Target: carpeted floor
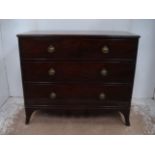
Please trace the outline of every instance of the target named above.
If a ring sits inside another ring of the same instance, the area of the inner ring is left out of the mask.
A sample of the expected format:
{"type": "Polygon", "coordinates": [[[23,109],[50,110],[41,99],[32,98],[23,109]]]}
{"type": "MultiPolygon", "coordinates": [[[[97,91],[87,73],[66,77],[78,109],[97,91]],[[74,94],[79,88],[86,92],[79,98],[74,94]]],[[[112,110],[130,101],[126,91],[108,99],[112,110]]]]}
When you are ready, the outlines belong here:
{"type": "Polygon", "coordinates": [[[54,116],[49,113],[45,112],[41,112],[39,111],[33,114],[31,121],[29,125],[25,125],[24,122],[25,117],[24,119],[25,114],[23,108],[17,115],[12,126],[9,127],[8,134],[61,134],[66,135],[71,134],[83,134],[87,135],[94,134],[92,135],[101,134],[111,134],[123,135],[130,134],[153,134],[143,119],[144,119],[142,114],[138,113],[138,111],[132,110],[131,115],[131,125],[132,126],[128,127],[123,124],[123,120],[118,113],[111,114],[107,114],[101,117],[102,116],[94,117],[76,117],[70,116],[72,117],[60,116],[61,117],[54,116]]]}
{"type": "Polygon", "coordinates": [[[61,117],[54,116],[50,113],[38,111],[33,114],[29,125],[25,125],[25,114],[23,106],[21,103],[17,104],[15,104],[14,105],[15,101],[11,101],[8,105],[6,103],[6,108],[3,108],[3,111],[7,111],[4,109],[8,109],[9,106],[11,110],[16,105],[16,108],[14,108],[16,112],[10,116],[6,119],[2,127],[6,130],[1,130],[3,135],[4,134],[16,134],[20,135],[22,134],[39,135],[53,134],[60,135],[73,135],[71,134],[78,135],[118,135],[149,134],[155,134],[155,117],[154,113],[155,109],[154,102],[150,104],[146,103],[138,105],[133,104],[131,111],[130,119],[131,121],[131,126],[129,127],[125,126],[123,122],[123,120],[120,114],[118,113],[105,114],[104,116],[92,117],[93,116],[87,117],[77,117],[69,116],[71,117],[59,116],[61,117]]]}

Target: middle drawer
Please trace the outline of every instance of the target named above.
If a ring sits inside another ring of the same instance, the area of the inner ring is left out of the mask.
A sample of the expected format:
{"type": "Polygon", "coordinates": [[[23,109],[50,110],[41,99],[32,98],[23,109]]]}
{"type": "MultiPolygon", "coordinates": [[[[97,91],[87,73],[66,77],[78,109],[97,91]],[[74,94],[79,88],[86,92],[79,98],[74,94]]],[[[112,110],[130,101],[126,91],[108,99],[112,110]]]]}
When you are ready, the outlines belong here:
{"type": "Polygon", "coordinates": [[[115,83],[120,82],[129,83],[133,81],[134,64],[133,63],[125,62],[122,63],[118,62],[71,62],[24,62],[22,63],[23,75],[23,80],[25,81],[38,82],[49,82],[74,81],[94,81],[94,80],[106,82],[113,82],[115,83]]]}

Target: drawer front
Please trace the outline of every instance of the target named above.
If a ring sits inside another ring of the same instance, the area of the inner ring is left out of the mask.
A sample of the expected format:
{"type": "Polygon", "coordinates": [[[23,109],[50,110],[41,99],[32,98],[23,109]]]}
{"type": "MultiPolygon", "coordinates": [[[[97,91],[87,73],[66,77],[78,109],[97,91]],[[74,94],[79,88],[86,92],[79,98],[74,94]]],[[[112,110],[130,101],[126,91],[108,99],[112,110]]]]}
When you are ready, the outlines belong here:
{"type": "MultiPolygon", "coordinates": [[[[132,87],[128,85],[109,85],[86,83],[81,84],[77,83],[59,84],[39,84],[25,83],[24,86],[25,97],[27,101],[35,100],[38,101],[38,105],[42,99],[52,104],[52,102],[61,101],[59,102],[66,101],[66,102],[73,101],[96,101],[104,104],[104,102],[109,101],[130,101],[132,92],[132,87]]],[[[57,102],[58,104],[60,103],[58,102],[57,102]]]]}
{"type": "Polygon", "coordinates": [[[27,59],[56,59],[54,60],[61,59],[84,59],[101,60],[107,58],[120,58],[118,59],[123,58],[131,59],[135,58],[136,54],[137,46],[137,39],[111,39],[93,38],[77,37],[79,36],[73,37],[54,36],[52,37],[32,37],[20,38],[20,46],[22,58],[27,59]]]}
{"type": "Polygon", "coordinates": [[[117,83],[118,82],[132,83],[133,79],[134,71],[134,64],[132,63],[121,63],[117,62],[113,63],[85,62],[81,63],[69,62],[24,62],[26,63],[22,63],[23,75],[23,80],[25,81],[40,82],[49,82],[70,81],[92,81],[111,82],[117,83]]]}

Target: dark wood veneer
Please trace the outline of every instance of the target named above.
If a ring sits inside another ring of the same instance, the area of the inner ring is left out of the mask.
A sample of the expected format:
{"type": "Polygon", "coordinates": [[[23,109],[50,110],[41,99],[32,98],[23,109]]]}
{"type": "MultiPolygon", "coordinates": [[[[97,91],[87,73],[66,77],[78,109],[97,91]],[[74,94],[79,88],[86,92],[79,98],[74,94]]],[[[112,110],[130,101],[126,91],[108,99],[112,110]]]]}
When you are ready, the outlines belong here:
{"type": "Polygon", "coordinates": [[[72,81],[78,81],[85,82],[92,81],[90,82],[97,81],[104,82],[121,83],[119,82],[126,83],[131,83],[133,82],[134,64],[130,62],[131,63],[125,62],[124,63],[118,62],[106,62],[108,63],[100,62],[67,62],[63,61],[65,62],[26,62],[22,63],[23,67],[23,80],[25,81],[40,82],[51,82],[72,81]],[[48,73],[51,68],[55,69],[55,74],[52,76],[48,73]],[[103,75],[101,74],[102,70],[106,70],[107,71],[107,75],[103,75]]]}
{"type": "Polygon", "coordinates": [[[132,87],[131,85],[115,85],[117,84],[107,85],[99,83],[73,83],[45,84],[39,84],[25,83],[25,95],[26,99],[33,99],[46,98],[50,100],[52,105],[53,100],[71,100],[69,99],[75,100],[79,100],[77,99],[84,100],[96,100],[104,102],[105,101],[128,101],[131,99],[132,87]],[[55,92],[57,95],[56,99],[50,99],[50,94],[51,92],[55,92]],[[100,100],[99,97],[100,93],[105,93],[106,97],[104,100],[100,100]]]}
{"type": "Polygon", "coordinates": [[[94,114],[103,113],[106,111],[120,111],[124,116],[126,125],[130,125],[129,118],[134,77],[138,42],[139,36],[128,33],[120,32],[122,33],[105,33],[93,32],[89,34],[87,32],[63,33],[49,33],[33,32],[31,33],[18,35],[20,54],[22,76],[26,117],[26,124],[29,122],[32,112],[36,110],[49,110],[54,113],[65,112],[70,112],[74,114],[80,114],[81,112],[94,114]],[[48,52],[48,48],[52,45],[54,48],[54,52],[48,52]],[[105,45],[109,52],[102,50],[105,45]],[[52,74],[48,72],[52,67],[52,74]],[[100,73],[104,70],[103,74],[100,73]]]}
{"type": "Polygon", "coordinates": [[[20,42],[21,50],[21,54],[23,59],[38,59],[36,58],[45,59],[50,59],[54,60],[61,59],[87,59],[87,60],[91,59],[95,59],[102,60],[106,58],[126,58],[130,59],[135,58],[136,54],[134,51],[135,51],[137,47],[136,42],[137,44],[137,40],[135,38],[125,39],[110,39],[94,38],[74,36],[69,36],[63,37],[65,36],[58,36],[54,37],[50,36],[52,37],[27,37],[23,39],[21,38],[20,42]],[[109,50],[110,50],[109,54],[103,54],[101,51],[102,46],[103,46],[105,45],[109,46],[109,50]],[[47,50],[48,46],[52,45],[51,44],[55,47],[55,52],[52,54],[48,53],[47,50]]]}

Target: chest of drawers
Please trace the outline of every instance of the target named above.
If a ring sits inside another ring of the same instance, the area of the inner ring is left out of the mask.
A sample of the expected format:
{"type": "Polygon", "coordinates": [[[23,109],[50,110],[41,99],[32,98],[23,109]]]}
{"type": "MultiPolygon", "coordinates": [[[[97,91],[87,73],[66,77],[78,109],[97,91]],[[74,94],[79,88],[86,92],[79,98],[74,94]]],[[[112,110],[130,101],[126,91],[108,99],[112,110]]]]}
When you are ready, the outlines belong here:
{"type": "Polygon", "coordinates": [[[48,32],[32,32],[18,35],[17,34],[19,43],[20,57],[25,105],[26,119],[26,124],[28,124],[32,113],[36,110],[49,110],[53,112],[70,112],[74,114],[81,113],[81,112],[93,114],[98,113],[103,113],[106,111],[120,111],[124,116],[126,125],[130,125],[129,117],[130,111],[132,93],[136,60],[139,36],[123,32],[48,32]]]}

